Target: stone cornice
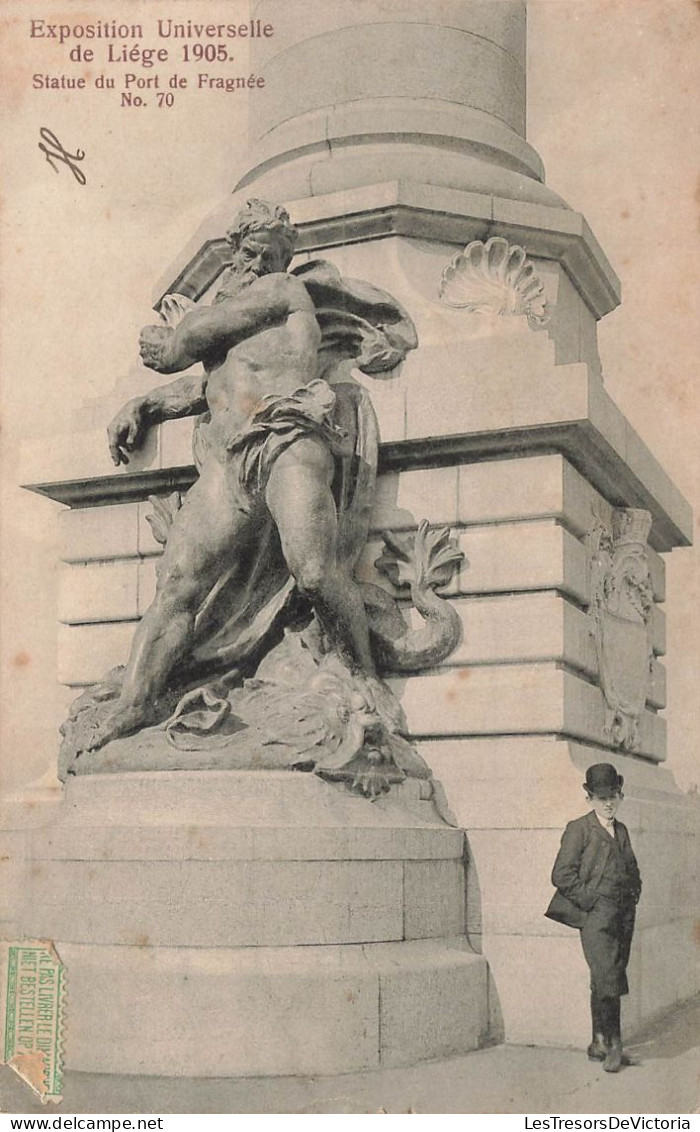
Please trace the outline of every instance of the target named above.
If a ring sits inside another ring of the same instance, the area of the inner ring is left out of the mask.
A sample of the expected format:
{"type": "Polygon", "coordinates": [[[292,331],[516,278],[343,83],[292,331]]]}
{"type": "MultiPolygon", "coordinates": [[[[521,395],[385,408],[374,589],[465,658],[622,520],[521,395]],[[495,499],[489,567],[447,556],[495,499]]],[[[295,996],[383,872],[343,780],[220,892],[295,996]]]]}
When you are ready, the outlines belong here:
{"type": "MultiPolygon", "coordinates": [[[[467,463],[512,455],[562,454],[613,506],[644,507],[654,516],[649,543],[659,552],[692,544],[692,510],[630,427],[623,428],[624,419],[602,389],[590,397],[588,419],[569,420],[528,427],[514,427],[463,434],[402,440],[380,445],[379,472],[467,463]],[[624,442],[624,454],[620,447],[620,437],[624,442]]],[[[24,484],[28,489],[74,508],[145,500],[150,495],[188,489],[198,474],[192,463],[179,466],[24,484]]]]}
{"type": "MultiPolygon", "coordinates": [[[[597,319],[620,305],[620,282],[582,214],[565,209],[404,181],[367,186],[342,193],[308,198],[288,204],[299,231],[298,252],[308,253],[358,242],[400,236],[445,242],[461,247],[473,240],[499,236],[525,247],[529,256],[557,261],[567,273],[597,319]]],[[[162,293],[181,293],[196,299],[206,291],[229,260],[230,250],[224,238],[206,240],[162,293]]]]}

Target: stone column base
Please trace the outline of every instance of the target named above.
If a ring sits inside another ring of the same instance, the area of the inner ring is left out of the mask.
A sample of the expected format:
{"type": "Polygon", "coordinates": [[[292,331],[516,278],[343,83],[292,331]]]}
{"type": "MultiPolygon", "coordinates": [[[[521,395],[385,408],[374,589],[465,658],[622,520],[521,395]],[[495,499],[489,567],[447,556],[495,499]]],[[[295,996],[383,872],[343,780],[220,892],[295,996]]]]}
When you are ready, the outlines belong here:
{"type": "Polygon", "coordinates": [[[67,969],[65,1068],[100,1073],[203,1077],[337,1074],[463,1054],[485,1042],[488,1022],[486,960],[472,950],[464,935],[463,833],[443,823],[414,782],[373,803],[307,775],[281,772],[165,772],[98,775],[69,780],[61,808],[52,824],[25,833],[28,904],[19,913],[20,938],[51,939],[67,969]]]}

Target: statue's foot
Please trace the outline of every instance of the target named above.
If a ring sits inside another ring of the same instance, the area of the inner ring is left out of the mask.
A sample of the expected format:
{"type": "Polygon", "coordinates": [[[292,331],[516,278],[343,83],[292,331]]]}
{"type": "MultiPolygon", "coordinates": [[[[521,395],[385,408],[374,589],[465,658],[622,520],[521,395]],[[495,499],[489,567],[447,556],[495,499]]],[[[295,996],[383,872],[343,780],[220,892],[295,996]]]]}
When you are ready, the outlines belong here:
{"type": "Polygon", "coordinates": [[[397,734],[405,734],[407,727],[407,723],[403,709],[389,687],[381,680],[374,676],[363,676],[358,678],[367,698],[368,706],[375,711],[390,733],[397,734]]]}
{"type": "Polygon", "coordinates": [[[148,725],[151,721],[145,708],[133,705],[119,705],[98,724],[91,728],[80,745],[79,752],[94,752],[113,740],[128,736],[148,725]]]}

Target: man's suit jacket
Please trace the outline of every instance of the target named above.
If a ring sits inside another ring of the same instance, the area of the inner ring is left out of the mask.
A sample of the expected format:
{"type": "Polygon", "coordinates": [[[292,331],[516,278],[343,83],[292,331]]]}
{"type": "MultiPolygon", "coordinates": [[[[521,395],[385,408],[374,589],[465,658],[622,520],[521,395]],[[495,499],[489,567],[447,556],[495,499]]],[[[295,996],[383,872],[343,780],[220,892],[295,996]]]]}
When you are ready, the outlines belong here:
{"type": "MultiPolygon", "coordinates": [[[[592,908],[599,896],[598,889],[611,853],[615,850],[614,840],[602,826],[593,810],[584,816],[568,823],[561,840],[561,846],[553,868],[552,881],[557,890],[545,915],[554,920],[579,928],[584,925],[588,911],[592,908]]],[[[621,822],[615,821],[616,835],[630,881],[629,895],[637,902],[641,889],[641,879],[627,829],[621,822]]]]}

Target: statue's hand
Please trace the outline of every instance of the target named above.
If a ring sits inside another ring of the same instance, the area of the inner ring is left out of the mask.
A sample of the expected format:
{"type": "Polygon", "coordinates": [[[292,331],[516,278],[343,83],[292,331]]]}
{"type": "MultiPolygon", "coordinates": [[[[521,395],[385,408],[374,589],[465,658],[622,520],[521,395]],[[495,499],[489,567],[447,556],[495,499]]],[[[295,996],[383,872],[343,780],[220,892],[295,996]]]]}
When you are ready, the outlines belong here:
{"type": "Polygon", "coordinates": [[[166,295],[161,302],[160,307],[160,312],[161,316],[168,327],[175,329],[186,315],[196,308],[196,304],[188,297],[176,293],[166,295]]]}
{"type": "Polygon", "coordinates": [[[167,372],[168,360],[168,349],[174,332],[170,327],[161,325],[150,325],[142,329],[140,336],[140,353],[144,365],[158,372],[167,372]]]}
{"type": "Polygon", "coordinates": [[[128,453],[133,451],[140,446],[148,426],[145,410],[145,405],[143,399],[137,398],[126,404],[112,420],[107,430],[109,447],[112,459],[116,466],[129,463],[128,453]]]}

